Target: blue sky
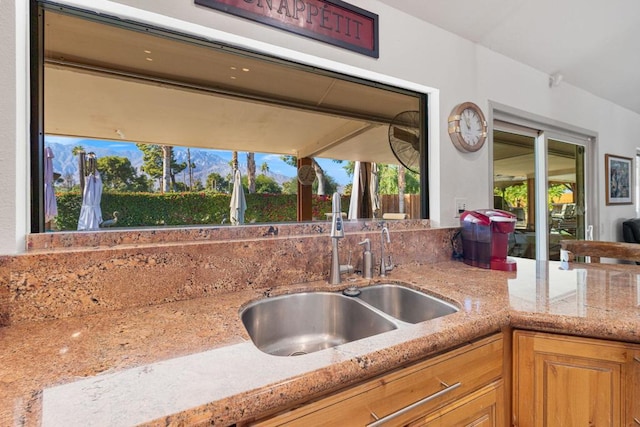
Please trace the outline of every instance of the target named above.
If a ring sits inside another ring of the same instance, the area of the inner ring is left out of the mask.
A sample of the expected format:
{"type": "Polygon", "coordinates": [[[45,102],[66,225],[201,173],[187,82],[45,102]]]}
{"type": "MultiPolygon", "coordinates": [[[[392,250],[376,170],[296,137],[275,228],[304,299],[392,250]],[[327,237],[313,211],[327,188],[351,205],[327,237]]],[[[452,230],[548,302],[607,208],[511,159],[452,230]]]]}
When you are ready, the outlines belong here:
{"type": "MultiPolygon", "coordinates": [[[[121,141],[103,140],[93,140],[85,138],[69,137],[50,135],[45,135],[45,142],[55,143],[72,146],[79,145],[91,146],[103,148],[115,151],[123,151],[137,149],[134,143],[130,143],[121,141]]],[[[255,160],[258,168],[266,162],[271,172],[291,177],[296,176],[296,169],[282,161],[278,154],[255,153],[255,160]]],[[[340,164],[328,159],[324,159],[316,158],[318,162],[328,175],[332,177],[341,185],[345,185],[351,183],[351,179],[347,174],[343,168],[344,164],[340,164]]],[[[226,160],[230,161],[233,153],[229,151],[209,150],[226,160]]],[[[239,162],[246,165],[246,153],[240,151],[239,156],[239,162]]]]}

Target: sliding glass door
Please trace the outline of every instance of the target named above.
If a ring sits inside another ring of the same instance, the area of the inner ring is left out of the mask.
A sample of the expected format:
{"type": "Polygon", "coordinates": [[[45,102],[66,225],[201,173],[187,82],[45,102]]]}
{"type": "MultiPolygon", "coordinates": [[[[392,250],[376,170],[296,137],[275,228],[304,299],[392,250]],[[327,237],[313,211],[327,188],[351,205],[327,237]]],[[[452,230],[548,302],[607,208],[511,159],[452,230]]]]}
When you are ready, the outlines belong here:
{"type": "Polygon", "coordinates": [[[502,125],[500,128],[494,126],[493,139],[493,180],[494,208],[505,210],[513,213],[517,216],[516,230],[510,243],[509,255],[527,258],[535,258],[536,248],[535,229],[535,204],[536,200],[534,196],[535,182],[535,143],[537,136],[537,131],[526,129],[516,129],[502,125]]]}
{"type": "Polygon", "coordinates": [[[584,239],[586,231],[586,184],[585,175],[589,145],[588,139],[548,130],[522,126],[495,120],[493,134],[493,183],[494,207],[512,212],[517,216],[516,230],[510,240],[509,255],[534,259],[559,259],[560,241],[564,239],[584,239]]]}
{"type": "Polygon", "coordinates": [[[547,138],[547,162],[548,166],[547,195],[549,203],[548,243],[549,253],[549,259],[559,260],[560,240],[571,239],[585,239],[585,146],[549,138],[547,138]]]}

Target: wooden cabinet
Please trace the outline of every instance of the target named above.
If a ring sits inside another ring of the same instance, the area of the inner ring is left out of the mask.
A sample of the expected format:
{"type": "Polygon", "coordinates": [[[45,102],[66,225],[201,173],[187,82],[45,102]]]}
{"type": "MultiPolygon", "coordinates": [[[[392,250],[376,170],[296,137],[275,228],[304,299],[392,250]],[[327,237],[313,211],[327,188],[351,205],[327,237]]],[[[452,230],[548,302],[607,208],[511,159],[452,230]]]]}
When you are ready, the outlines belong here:
{"type": "Polygon", "coordinates": [[[490,384],[475,392],[471,393],[436,411],[411,423],[409,427],[449,427],[453,426],[468,427],[494,427],[504,425],[504,418],[502,414],[504,405],[504,388],[501,380],[490,384]]]}
{"type": "Polygon", "coordinates": [[[502,334],[497,334],[410,366],[372,379],[364,383],[254,424],[262,426],[324,426],[407,425],[413,421],[417,425],[440,426],[462,425],[487,426],[504,425],[504,390],[502,384],[503,360],[503,343],[502,334]]]}
{"type": "Polygon", "coordinates": [[[547,426],[640,426],[640,345],[535,332],[514,331],[513,348],[514,352],[513,397],[514,426],[528,427],[547,426]]]}

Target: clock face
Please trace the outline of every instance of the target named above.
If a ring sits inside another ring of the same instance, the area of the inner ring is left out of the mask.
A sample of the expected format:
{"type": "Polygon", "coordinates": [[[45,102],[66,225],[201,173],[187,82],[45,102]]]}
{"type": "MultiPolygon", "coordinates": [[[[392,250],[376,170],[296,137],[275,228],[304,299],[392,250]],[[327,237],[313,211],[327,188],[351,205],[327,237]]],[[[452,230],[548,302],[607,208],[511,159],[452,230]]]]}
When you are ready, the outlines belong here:
{"type": "Polygon", "coordinates": [[[481,139],[484,135],[483,124],[481,119],[475,110],[468,108],[461,112],[460,127],[461,136],[468,145],[473,146],[479,143],[481,139]]]}
{"type": "Polygon", "coordinates": [[[464,152],[473,152],[477,151],[484,145],[487,135],[487,125],[483,114],[481,110],[476,104],[470,102],[466,102],[456,106],[452,111],[448,123],[448,132],[455,147],[464,152]]]}
{"type": "Polygon", "coordinates": [[[303,185],[311,185],[315,181],[316,177],[315,171],[311,165],[302,165],[298,170],[298,178],[299,182],[303,185]]]}

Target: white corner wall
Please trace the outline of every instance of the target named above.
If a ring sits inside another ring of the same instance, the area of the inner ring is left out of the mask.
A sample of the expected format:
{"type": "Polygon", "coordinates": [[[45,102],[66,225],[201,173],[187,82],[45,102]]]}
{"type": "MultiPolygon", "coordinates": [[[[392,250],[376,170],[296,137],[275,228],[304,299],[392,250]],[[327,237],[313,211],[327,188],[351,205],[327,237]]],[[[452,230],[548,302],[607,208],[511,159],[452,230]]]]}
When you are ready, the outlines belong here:
{"type": "MultiPolygon", "coordinates": [[[[373,0],[349,0],[353,4],[380,15],[380,59],[374,59],[246,20],[194,5],[192,0],[58,0],[58,2],[91,10],[105,11],[112,15],[138,19],[149,24],[179,28],[207,28],[206,36],[212,39],[330,69],[413,89],[432,92],[431,101],[438,111],[431,111],[431,147],[430,152],[431,216],[435,225],[450,226],[455,224],[453,198],[467,197],[469,209],[486,207],[492,204],[489,150],[485,148],[476,153],[461,153],[450,143],[447,133],[446,120],[454,105],[466,101],[476,102],[487,113],[491,101],[594,132],[598,137],[596,152],[599,219],[597,238],[605,240],[619,240],[619,223],[625,218],[635,216],[635,206],[605,207],[604,202],[604,153],[611,153],[634,158],[638,143],[635,132],[640,126],[640,116],[565,83],[550,90],[546,74],[505,57],[373,0]]],[[[25,214],[27,192],[21,165],[26,165],[26,154],[21,153],[23,147],[28,147],[26,136],[17,129],[24,125],[15,96],[16,77],[12,77],[14,65],[2,63],[0,69],[0,159],[11,168],[0,168],[0,177],[7,187],[15,190],[14,202],[24,205],[13,210],[2,203],[0,214],[0,232],[5,236],[11,235],[11,244],[2,243],[0,250],[4,253],[15,251],[16,242],[24,238],[26,227],[15,213],[25,214]]],[[[15,40],[22,30],[16,30],[12,20],[15,15],[11,2],[0,0],[0,33],[5,41],[15,40]]],[[[16,44],[4,43],[0,49],[3,58],[17,56],[12,50],[16,44]]],[[[28,0],[17,0],[18,5],[28,0]]]]}
{"type": "Polygon", "coordinates": [[[27,81],[26,67],[27,53],[25,46],[27,41],[28,31],[26,27],[28,0],[0,1],[0,59],[0,131],[0,182],[3,188],[0,206],[0,254],[10,254],[24,251],[28,224],[27,200],[29,195],[27,188],[28,164],[27,157],[28,141],[25,136],[28,126],[26,116],[27,107],[25,85],[27,81]]]}
{"type": "Polygon", "coordinates": [[[606,153],[634,158],[640,144],[640,139],[633,135],[640,126],[640,115],[568,84],[563,84],[553,88],[548,88],[548,75],[484,48],[478,48],[478,88],[483,99],[487,99],[573,126],[591,131],[597,135],[594,157],[595,162],[594,179],[596,186],[594,193],[596,198],[594,205],[598,208],[598,223],[594,224],[595,239],[614,241],[622,241],[621,222],[636,215],[635,205],[605,206],[605,193],[604,158],[606,153]]]}

